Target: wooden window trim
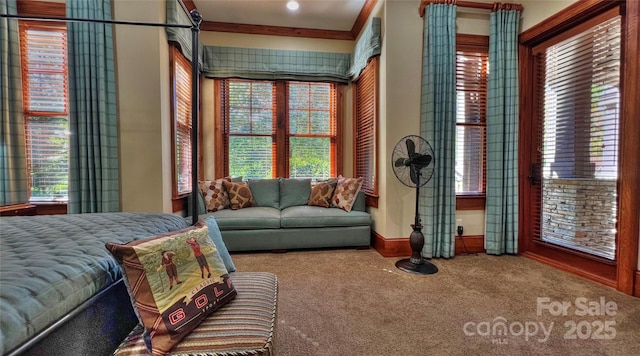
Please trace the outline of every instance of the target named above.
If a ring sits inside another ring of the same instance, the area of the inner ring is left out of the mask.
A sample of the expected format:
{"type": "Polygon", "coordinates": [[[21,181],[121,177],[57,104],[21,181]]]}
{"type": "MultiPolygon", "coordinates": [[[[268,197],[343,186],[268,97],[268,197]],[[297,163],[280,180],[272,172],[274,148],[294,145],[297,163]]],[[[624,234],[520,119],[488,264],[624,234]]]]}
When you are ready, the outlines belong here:
{"type": "Polygon", "coordinates": [[[558,35],[548,39],[540,43],[533,47],[533,53],[535,54],[543,52],[548,48],[568,39],[582,33],[595,26],[603,22],[611,19],[621,14],[621,10],[618,6],[607,11],[590,19],[558,35]]]}
{"type": "Polygon", "coordinates": [[[456,196],[456,210],[485,210],[486,198],[485,194],[470,195],[468,194],[461,194],[456,196]]]}
{"type": "Polygon", "coordinates": [[[19,15],[28,16],[39,16],[62,17],[66,17],[66,6],[64,2],[32,1],[34,0],[17,0],[17,11],[19,15]]]}
{"type": "Polygon", "coordinates": [[[50,215],[67,214],[68,210],[67,203],[57,202],[40,202],[32,204],[36,206],[36,215],[50,215]]]}

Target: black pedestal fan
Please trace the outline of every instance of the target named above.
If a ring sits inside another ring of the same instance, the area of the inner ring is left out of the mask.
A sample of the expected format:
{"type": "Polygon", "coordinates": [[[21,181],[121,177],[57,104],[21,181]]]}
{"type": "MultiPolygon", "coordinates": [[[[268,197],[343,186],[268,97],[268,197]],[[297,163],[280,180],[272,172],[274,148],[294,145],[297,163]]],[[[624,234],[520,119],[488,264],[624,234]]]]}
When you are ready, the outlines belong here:
{"type": "Polygon", "coordinates": [[[400,260],[396,262],[396,267],[404,271],[417,274],[433,274],[438,272],[438,268],[430,262],[425,261],[421,254],[424,243],[424,236],[421,230],[422,228],[421,221],[418,210],[419,196],[419,188],[425,185],[432,178],[434,167],[433,150],[430,144],[420,136],[410,135],[401,139],[394,148],[391,161],[394,173],[399,180],[405,185],[416,189],[415,220],[411,227],[414,229],[410,236],[410,245],[412,250],[412,254],[410,258],[400,260]]]}

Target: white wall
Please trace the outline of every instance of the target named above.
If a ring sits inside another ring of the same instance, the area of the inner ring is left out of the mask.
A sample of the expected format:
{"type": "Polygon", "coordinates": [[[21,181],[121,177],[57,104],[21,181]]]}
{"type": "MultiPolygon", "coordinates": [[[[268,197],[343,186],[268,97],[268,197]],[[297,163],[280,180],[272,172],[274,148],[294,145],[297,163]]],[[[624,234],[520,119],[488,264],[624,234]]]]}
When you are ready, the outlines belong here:
{"type": "MultiPolygon", "coordinates": [[[[379,186],[380,196],[377,209],[370,209],[374,222],[373,228],[375,232],[387,239],[408,237],[412,230],[410,226],[413,222],[415,213],[415,190],[405,186],[397,180],[389,164],[391,152],[400,138],[412,134],[419,134],[423,22],[418,12],[420,1],[390,0],[378,2],[385,4],[371,15],[383,18],[383,40],[380,71],[380,83],[379,158],[379,186]]],[[[489,12],[458,8],[457,33],[484,35],[489,34],[489,12]]],[[[462,219],[466,235],[484,235],[484,209],[475,211],[456,211],[456,219],[462,219]]]]}
{"type": "MultiPolygon", "coordinates": [[[[117,95],[120,138],[121,203],[122,211],[171,212],[172,185],[171,178],[171,139],[169,97],[169,53],[166,35],[163,28],[137,27],[126,25],[116,25],[114,33],[115,38],[117,95]]],[[[121,20],[159,22],[165,22],[165,6],[163,1],[114,1],[114,19],[121,20]]]]}
{"type": "Polygon", "coordinates": [[[523,9],[521,23],[521,31],[524,31],[532,27],[570,5],[578,1],[579,0],[528,0],[519,2],[523,5],[523,9]]]}

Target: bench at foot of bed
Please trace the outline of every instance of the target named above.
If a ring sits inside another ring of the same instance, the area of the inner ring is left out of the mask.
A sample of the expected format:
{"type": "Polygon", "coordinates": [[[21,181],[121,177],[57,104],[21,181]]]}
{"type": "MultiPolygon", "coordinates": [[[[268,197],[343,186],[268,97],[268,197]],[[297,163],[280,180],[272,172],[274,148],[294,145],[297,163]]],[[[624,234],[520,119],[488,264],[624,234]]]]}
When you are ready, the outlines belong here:
{"type": "MultiPolygon", "coordinates": [[[[171,354],[193,354],[210,356],[244,354],[272,356],[274,352],[277,300],[277,278],[273,273],[259,272],[235,272],[230,275],[237,292],[235,299],[226,304],[207,318],[178,344],[172,349],[171,354]]],[[[142,328],[139,324],[118,348],[114,354],[119,356],[148,355],[142,335],[142,328]]]]}

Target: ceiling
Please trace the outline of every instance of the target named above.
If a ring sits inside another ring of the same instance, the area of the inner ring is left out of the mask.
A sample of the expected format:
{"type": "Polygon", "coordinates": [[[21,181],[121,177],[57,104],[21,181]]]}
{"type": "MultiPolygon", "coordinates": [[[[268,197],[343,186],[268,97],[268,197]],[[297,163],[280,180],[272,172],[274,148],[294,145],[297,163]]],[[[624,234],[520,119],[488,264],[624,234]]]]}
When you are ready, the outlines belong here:
{"type": "Polygon", "coordinates": [[[351,31],[358,16],[367,0],[297,0],[300,6],[295,12],[287,9],[286,4],[288,0],[191,0],[203,17],[204,22],[267,26],[336,31],[351,31]]]}

